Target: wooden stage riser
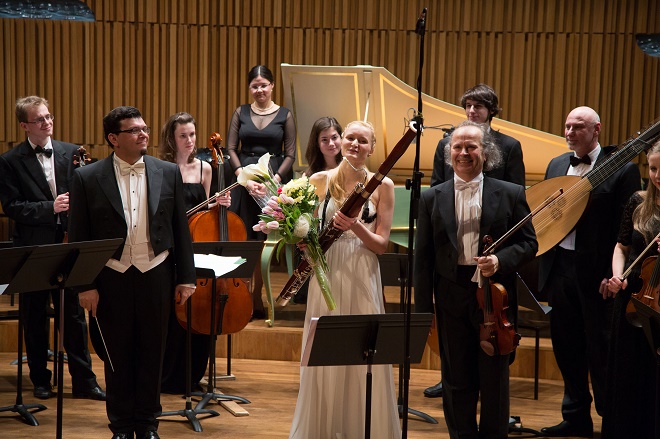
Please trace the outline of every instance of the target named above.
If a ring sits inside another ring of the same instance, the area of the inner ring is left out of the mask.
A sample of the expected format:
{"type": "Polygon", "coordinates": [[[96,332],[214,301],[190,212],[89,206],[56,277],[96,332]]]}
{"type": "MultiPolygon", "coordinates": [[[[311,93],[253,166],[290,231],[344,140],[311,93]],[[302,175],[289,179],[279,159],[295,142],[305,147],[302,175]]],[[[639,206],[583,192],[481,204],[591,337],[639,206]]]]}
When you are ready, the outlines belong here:
{"type": "MultiPolygon", "coordinates": [[[[238,333],[232,335],[232,358],[245,359],[288,361],[299,361],[301,355],[302,335],[302,328],[275,327],[271,328],[261,327],[253,328],[249,327],[238,333]]],[[[534,352],[533,339],[529,338],[517,349],[516,359],[510,368],[511,377],[534,378],[534,352]]],[[[561,376],[551,348],[544,343],[541,347],[539,353],[539,378],[543,379],[560,380],[561,376]]],[[[0,352],[15,352],[17,348],[17,321],[1,321],[0,326],[0,352]]],[[[420,364],[412,364],[412,368],[419,369],[440,370],[440,358],[427,347],[420,364]]],[[[226,336],[220,336],[216,345],[217,359],[226,358],[227,352],[226,336]]],[[[94,352],[93,348],[90,343],[90,350],[94,352]]],[[[51,336],[51,346],[53,345],[51,336]]]]}

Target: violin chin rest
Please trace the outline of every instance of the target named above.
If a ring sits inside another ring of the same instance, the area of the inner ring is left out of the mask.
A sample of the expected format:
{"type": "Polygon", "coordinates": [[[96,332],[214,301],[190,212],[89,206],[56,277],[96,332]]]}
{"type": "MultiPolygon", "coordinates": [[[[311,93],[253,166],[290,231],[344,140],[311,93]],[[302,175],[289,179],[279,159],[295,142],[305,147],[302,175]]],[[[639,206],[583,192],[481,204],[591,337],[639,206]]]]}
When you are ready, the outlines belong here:
{"type": "Polygon", "coordinates": [[[490,356],[494,356],[495,354],[495,348],[492,343],[486,340],[480,341],[480,345],[482,349],[486,354],[490,356]]]}

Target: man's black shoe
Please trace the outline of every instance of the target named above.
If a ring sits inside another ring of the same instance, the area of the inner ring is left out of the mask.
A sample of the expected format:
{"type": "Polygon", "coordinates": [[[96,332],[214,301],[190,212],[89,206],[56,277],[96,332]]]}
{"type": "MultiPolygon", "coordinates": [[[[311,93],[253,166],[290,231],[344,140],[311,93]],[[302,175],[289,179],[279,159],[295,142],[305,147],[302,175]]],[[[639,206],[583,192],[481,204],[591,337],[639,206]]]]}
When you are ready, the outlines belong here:
{"type": "Polygon", "coordinates": [[[440,382],[435,385],[427,388],[423,392],[425,397],[433,398],[442,397],[442,382],[440,382]]]}
{"type": "Polygon", "coordinates": [[[134,439],[133,433],[115,433],[112,437],[112,439],[134,439]]]}
{"type": "Polygon", "coordinates": [[[72,393],[74,398],[80,398],[96,400],[101,401],[106,401],[106,393],[98,386],[82,391],[73,391],[72,393]]]}
{"type": "Polygon", "coordinates": [[[549,437],[586,437],[590,438],[593,437],[593,423],[589,419],[589,423],[581,424],[575,424],[567,421],[563,421],[559,424],[551,427],[546,427],[541,429],[542,434],[549,437]]]}
{"type": "Polygon", "coordinates": [[[137,435],[137,439],[160,439],[160,438],[156,430],[151,430],[137,435]]]}
{"type": "Polygon", "coordinates": [[[35,386],[33,392],[33,393],[36,398],[43,399],[48,399],[54,395],[52,391],[52,387],[49,385],[45,386],[35,386]]]}

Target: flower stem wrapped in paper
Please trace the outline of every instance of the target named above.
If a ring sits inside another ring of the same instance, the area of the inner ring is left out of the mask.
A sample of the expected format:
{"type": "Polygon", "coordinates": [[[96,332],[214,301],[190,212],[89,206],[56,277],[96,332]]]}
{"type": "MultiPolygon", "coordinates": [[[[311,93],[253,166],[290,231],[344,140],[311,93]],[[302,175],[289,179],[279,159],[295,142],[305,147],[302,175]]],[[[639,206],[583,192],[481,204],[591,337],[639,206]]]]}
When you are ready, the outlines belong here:
{"type": "Polygon", "coordinates": [[[306,176],[289,182],[278,190],[278,195],[270,198],[262,209],[260,220],[252,229],[266,233],[277,230],[283,238],[280,242],[276,251],[279,252],[284,244],[296,244],[302,242],[306,245],[304,252],[305,257],[312,267],[329,310],[333,310],[337,307],[330,290],[327,275],[328,268],[325,257],[318,240],[319,226],[319,219],[312,215],[318,204],[318,197],[315,192],[315,186],[310,184],[306,176]]]}
{"type": "Polygon", "coordinates": [[[280,185],[275,179],[269,165],[271,155],[267,153],[258,159],[258,163],[244,166],[237,178],[237,182],[242,186],[246,188],[258,205],[263,209],[272,196],[277,196],[280,185]],[[251,181],[259,184],[258,190],[250,190],[247,183],[251,181]]]}

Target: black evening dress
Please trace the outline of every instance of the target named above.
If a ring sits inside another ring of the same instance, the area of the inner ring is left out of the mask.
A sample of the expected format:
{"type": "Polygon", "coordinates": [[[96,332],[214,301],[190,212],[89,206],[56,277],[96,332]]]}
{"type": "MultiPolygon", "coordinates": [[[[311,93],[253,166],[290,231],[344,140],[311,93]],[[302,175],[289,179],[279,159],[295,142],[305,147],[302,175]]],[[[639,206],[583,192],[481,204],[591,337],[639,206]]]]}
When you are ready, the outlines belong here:
{"type": "MultiPolygon", "coordinates": [[[[231,122],[227,144],[233,170],[239,167],[257,163],[260,157],[267,153],[271,153],[270,166],[273,174],[278,173],[283,183],[288,182],[292,177],[292,166],[295,159],[295,145],[296,129],[291,113],[287,108],[280,107],[271,114],[261,115],[254,113],[251,109],[251,105],[247,104],[241,106],[235,111],[231,122]]],[[[245,223],[248,239],[265,240],[265,234],[251,229],[259,221],[260,208],[244,187],[239,186],[231,192],[232,202],[230,210],[238,214],[245,223]]]]}
{"type": "MultiPolygon", "coordinates": [[[[632,294],[639,291],[643,285],[640,278],[641,262],[634,269],[628,277],[629,286],[624,290],[620,290],[614,300],[614,308],[611,331],[610,347],[608,352],[606,405],[602,423],[602,439],[654,438],[655,412],[654,408],[655,392],[655,362],[653,353],[642,329],[631,325],[627,320],[625,314],[627,304],[632,294]]],[[[618,238],[618,242],[625,246],[630,246],[630,251],[626,263],[626,269],[641,253],[648,245],[643,235],[633,227],[633,212],[642,201],[642,197],[637,193],[630,198],[623,215],[618,238]]],[[[647,256],[657,256],[657,246],[652,246],[647,256]]]]}
{"type": "MultiPolygon", "coordinates": [[[[161,385],[161,391],[165,393],[181,394],[185,393],[186,337],[186,330],[178,321],[173,306],[169,321],[166,347],[164,355],[161,385]]],[[[205,373],[209,357],[209,335],[199,334],[191,334],[191,391],[198,390],[199,382],[205,373]]],[[[184,183],[183,187],[186,210],[191,209],[207,199],[205,189],[201,183],[184,183]]],[[[200,165],[200,182],[202,168],[200,165]]]]}

